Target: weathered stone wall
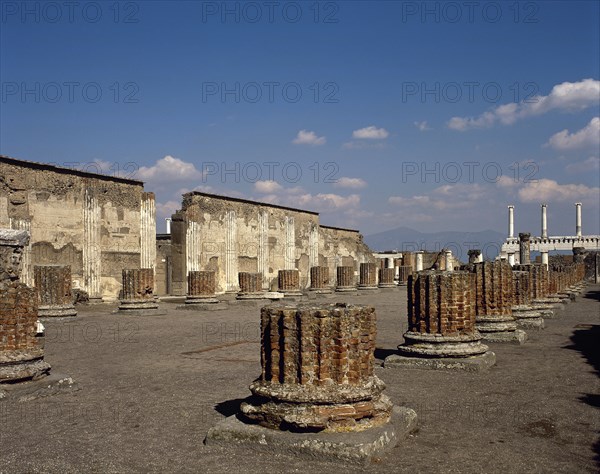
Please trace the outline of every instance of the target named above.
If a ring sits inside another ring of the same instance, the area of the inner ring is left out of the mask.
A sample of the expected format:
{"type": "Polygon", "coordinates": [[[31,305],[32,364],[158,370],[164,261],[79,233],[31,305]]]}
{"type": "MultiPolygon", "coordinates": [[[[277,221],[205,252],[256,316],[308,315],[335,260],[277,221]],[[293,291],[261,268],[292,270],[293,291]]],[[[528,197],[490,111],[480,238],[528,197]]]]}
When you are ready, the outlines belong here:
{"type": "Polygon", "coordinates": [[[93,297],[117,298],[121,285],[121,269],[128,267],[139,267],[142,259],[154,266],[155,254],[154,194],[143,192],[143,183],[134,181],[12,159],[0,155],[0,226],[30,230],[31,236],[29,263],[25,261],[23,279],[24,283],[33,284],[33,266],[53,264],[70,265],[75,286],[83,288],[93,297]]]}
{"type": "Polygon", "coordinates": [[[338,229],[320,227],[317,213],[245,200],[194,192],[184,195],[182,209],[172,216],[171,235],[172,279],[172,294],[184,294],[188,271],[204,270],[215,271],[217,275],[217,292],[238,291],[238,272],[262,273],[262,288],[276,290],[278,285],[278,270],[298,269],[301,288],[308,288],[310,284],[310,268],[318,265],[329,266],[331,275],[335,275],[336,260],[347,262],[356,268],[359,260],[372,261],[373,257],[358,232],[338,229]]]}

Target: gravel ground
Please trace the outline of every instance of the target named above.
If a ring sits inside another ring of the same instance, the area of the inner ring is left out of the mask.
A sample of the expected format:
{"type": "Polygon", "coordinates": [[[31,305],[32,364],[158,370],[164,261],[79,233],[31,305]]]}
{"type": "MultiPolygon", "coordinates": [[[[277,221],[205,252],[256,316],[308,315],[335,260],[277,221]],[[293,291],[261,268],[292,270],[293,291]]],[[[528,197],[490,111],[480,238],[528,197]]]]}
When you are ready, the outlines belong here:
{"type": "MultiPolygon", "coordinates": [[[[383,457],[365,468],[259,453],[247,449],[206,446],[202,443],[209,428],[235,411],[241,399],[249,395],[248,385],[260,372],[259,307],[233,306],[224,311],[203,312],[177,311],[174,303],[161,303],[165,316],[128,316],[112,313],[114,306],[81,307],[76,320],[47,320],[46,358],[55,373],[69,374],[76,380],[81,390],[19,403],[13,397],[0,401],[0,473],[35,472],[198,472],[221,473],[270,472],[415,472],[597,472],[600,468],[600,380],[600,285],[590,285],[586,294],[564,308],[558,319],[546,320],[546,330],[529,333],[526,345],[488,344],[498,357],[496,366],[484,373],[446,372],[377,368],[377,374],[387,383],[387,393],[396,404],[417,410],[420,430],[383,457]]],[[[406,329],[406,289],[358,296],[337,296],[332,300],[374,305],[378,316],[378,361],[394,351],[406,329]]]]}

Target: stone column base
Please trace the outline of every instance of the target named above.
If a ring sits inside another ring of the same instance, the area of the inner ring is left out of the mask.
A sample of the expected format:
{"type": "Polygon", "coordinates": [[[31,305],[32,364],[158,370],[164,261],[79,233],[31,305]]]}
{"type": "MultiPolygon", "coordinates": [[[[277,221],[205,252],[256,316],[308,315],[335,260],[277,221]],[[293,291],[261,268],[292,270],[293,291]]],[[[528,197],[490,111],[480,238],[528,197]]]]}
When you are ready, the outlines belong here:
{"type": "Polygon", "coordinates": [[[476,327],[485,341],[490,342],[505,342],[523,344],[527,338],[527,335],[524,331],[517,329],[517,324],[515,318],[509,315],[500,315],[496,316],[486,315],[476,316],[476,327]]]}
{"type": "Polygon", "coordinates": [[[0,357],[0,383],[10,383],[28,380],[37,380],[46,376],[50,372],[51,366],[43,360],[43,350],[33,350],[31,351],[18,351],[3,353],[0,357]]]}
{"type": "Polygon", "coordinates": [[[357,288],[353,286],[351,287],[336,287],[335,290],[336,292],[340,292],[351,293],[357,294],[357,288]]]}
{"type": "Polygon", "coordinates": [[[443,336],[440,334],[432,334],[412,332],[409,331],[404,334],[405,343],[397,347],[401,355],[412,357],[440,358],[451,357],[457,358],[474,356],[484,354],[489,348],[480,342],[482,338],[478,331],[473,334],[449,336],[443,336]]]}
{"type": "Polygon", "coordinates": [[[230,446],[245,445],[272,455],[278,453],[299,456],[307,459],[350,463],[364,465],[368,464],[396,445],[399,440],[404,438],[417,429],[417,415],[413,409],[402,407],[393,407],[391,421],[385,425],[354,433],[295,433],[276,430],[242,422],[234,415],[227,418],[210,429],[204,443],[208,445],[230,446]]]}
{"type": "Polygon", "coordinates": [[[121,300],[118,309],[119,311],[142,310],[151,310],[158,309],[158,303],[153,300],[121,300]]]}
{"type": "Polygon", "coordinates": [[[383,289],[384,288],[395,288],[398,286],[394,283],[380,283],[378,286],[378,287],[383,289]]]}
{"type": "Polygon", "coordinates": [[[72,317],[77,316],[77,311],[72,303],[71,305],[46,305],[48,306],[40,305],[38,308],[38,318],[61,317],[72,317]]]}
{"type": "Polygon", "coordinates": [[[378,287],[376,286],[368,286],[358,285],[358,290],[367,290],[371,291],[376,290],[374,291],[378,290],[378,287]]]}
{"type": "Polygon", "coordinates": [[[187,305],[210,304],[215,304],[219,303],[219,300],[213,296],[186,296],[185,304],[187,305]]]}
{"type": "Polygon", "coordinates": [[[426,369],[437,370],[460,370],[470,372],[477,372],[486,370],[495,365],[496,357],[493,352],[488,351],[480,355],[465,357],[450,357],[436,358],[414,357],[393,354],[387,357],[384,362],[384,368],[390,368],[426,369]]]}
{"type": "Polygon", "coordinates": [[[236,297],[237,300],[260,300],[265,299],[265,296],[263,292],[259,292],[255,293],[238,293],[236,297]]]}
{"type": "Polygon", "coordinates": [[[88,301],[87,304],[93,305],[97,304],[101,304],[103,303],[103,299],[102,296],[96,296],[94,297],[90,296],[88,301]]]}
{"type": "Polygon", "coordinates": [[[516,319],[517,327],[521,329],[533,329],[540,330],[545,327],[543,314],[542,311],[536,310],[534,306],[527,307],[519,306],[517,307],[512,307],[513,315],[516,319]]]}

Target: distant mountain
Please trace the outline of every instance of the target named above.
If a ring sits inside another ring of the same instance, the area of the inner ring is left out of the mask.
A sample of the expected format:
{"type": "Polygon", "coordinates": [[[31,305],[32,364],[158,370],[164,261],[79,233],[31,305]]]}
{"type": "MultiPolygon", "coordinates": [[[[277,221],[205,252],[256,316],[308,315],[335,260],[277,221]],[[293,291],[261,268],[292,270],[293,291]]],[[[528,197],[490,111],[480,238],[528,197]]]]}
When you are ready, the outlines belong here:
{"type": "Polygon", "coordinates": [[[400,227],[395,229],[371,235],[365,236],[364,240],[372,250],[381,252],[393,250],[402,251],[414,251],[419,250],[438,251],[445,247],[451,249],[454,255],[464,262],[468,260],[468,249],[482,249],[485,259],[492,259],[499,254],[500,248],[506,237],[503,233],[491,230],[472,232],[451,231],[431,233],[423,233],[407,227],[400,227]]]}

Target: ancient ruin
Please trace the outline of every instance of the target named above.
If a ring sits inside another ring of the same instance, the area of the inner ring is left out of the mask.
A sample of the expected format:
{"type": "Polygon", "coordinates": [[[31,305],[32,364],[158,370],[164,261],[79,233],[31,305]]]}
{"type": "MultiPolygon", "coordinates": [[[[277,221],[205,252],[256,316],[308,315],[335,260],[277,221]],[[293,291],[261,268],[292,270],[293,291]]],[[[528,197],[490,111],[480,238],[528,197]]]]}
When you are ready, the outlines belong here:
{"type": "Polygon", "coordinates": [[[185,305],[211,304],[216,304],[220,302],[216,297],[216,281],[215,272],[211,271],[191,271],[188,275],[188,290],[185,301],[185,305]]]}
{"type": "Polygon", "coordinates": [[[299,271],[294,269],[295,270],[279,270],[278,275],[278,291],[284,294],[285,297],[301,297],[303,294],[300,289],[300,278],[299,271]]]}
{"type": "Polygon", "coordinates": [[[481,343],[482,335],[476,330],[475,297],[475,276],[472,272],[460,271],[449,272],[443,271],[427,270],[410,276],[408,283],[408,330],[404,335],[405,343],[397,347],[399,354],[390,355],[385,359],[384,367],[393,367],[440,369],[454,369],[477,371],[488,368],[495,364],[495,354],[489,351],[487,346],[481,343]]]}
{"type": "Polygon", "coordinates": [[[379,271],[379,285],[378,283],[379,288],[395,288],[396,286],[394,279],[394,275],[395,273],[393,268],[380,268],[379,271]]]}
{"type": "Polygon", "coordinates": [[[468,265],[475,274],[475,299],[476,327],[485,340],[492,342],[511,342],[522,344],[527,338],[526,332],[517,328],[516,321],[512,314],[512,308],[514,299],[513,292],[513,273],[510,265],[504,260],[492,262],[483,262],[468,265]]]}
{"type": "Polygon", "coordinates": [[[155,313],[158,308],[158,303],[153,293],[154,277],[154,273],[152,269],[124,269],[122,272],[122,280],[123,284],[122,295],[119,306],[119,311],[128,313],[149,314],[155,313]]]}
{"type": "Polygon", "coordinates": [[[310,268],[310,291],[316,294],[329,294],[332,292],[330,280],[329,275],[329,267],[316,266],[310,268]]]}
{"type": "Polygon", "coordinates": [[[49,317],[69,317],[76,316],[77,312],[73,303],[73,296],[71,290],[71,266],[49,265],[43,266],[34,266],[34,278],[35,286],[38,291],[39,299],[39,303],[38,314],[40,318],[49,317]]]}
{"type": "Polygon", "coordinates": [[[337,282],[335,290],[337,292],[352,292],[356,290],[355,278],[354,271],[354,267],[350,266],[338,266],[336,270],[337,272],[337,282]]]}
{"type": "Polygon", "coordinates": [[[360,266],[358,290],[377,290],[377,268],[375,263],[361,263],[360,266]]]}
{"type": "Polygon", "coordinates": [[[23,251],[29,242],[28,232],[4,229],[0,229],[0,383],[39,379],[47,375],[50,370],[50,365],[44,361],[43,339],[37,337],[38,315],[38,306],[36,289],[29,287],[20,281],[21,264],[23,251]]]}
{"type": "MultiPolygon", "coordinates": [[[[376,316],[374,308],[341,304],[322,305],[274,306],[261,308],[261,358],[262,374],[249,386],[253,395],[241,405],[241,421],[231,417],[209,431],[207,442],[239,442],[259,443],[261,438],[271,445],[285,445],[288,449],[358,462],[370,459],[375,453],[396,442],[399,436],[390,422],[393,412],[393,403],[382,393],[386,385],[374,374],[374,356],[376,333],[376,316]],[[328,435],[320,438],[321,433],[328,435]]],[[[413,425],[417,415],[411,410],[398,408],[404,415],[402,430],[406,433],[413,425]]]]}
{"type": "Polygon", "coordinates": [[[257,300],[264,299],[265,295],[262,289],[262,274],[254,272],[239,272],[239,291],[237,294],[236,299],[241,300],[257,300]]]}

